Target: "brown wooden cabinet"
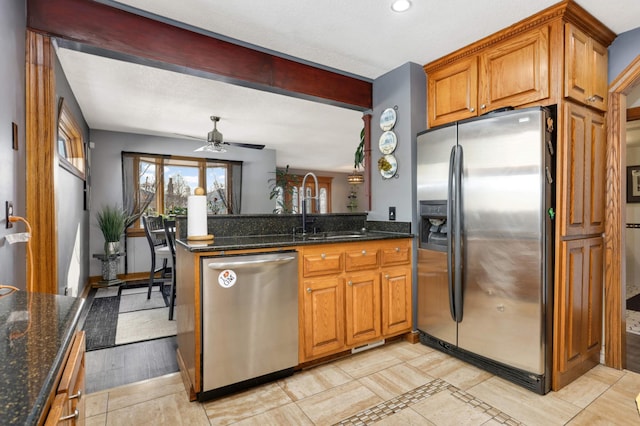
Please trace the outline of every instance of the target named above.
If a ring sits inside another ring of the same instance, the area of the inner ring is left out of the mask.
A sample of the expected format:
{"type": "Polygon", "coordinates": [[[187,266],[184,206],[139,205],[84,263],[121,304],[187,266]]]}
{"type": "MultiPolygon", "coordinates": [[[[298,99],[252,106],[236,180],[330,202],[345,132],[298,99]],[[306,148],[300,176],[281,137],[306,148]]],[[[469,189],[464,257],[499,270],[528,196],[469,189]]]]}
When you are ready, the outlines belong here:
{"type": "Polygon", "coordinates": [[[599,356],[602,344],[602,290],[604,251],[602,237],[591,238],[566,241],[561,244],[560,253],[560,272],[563,284],[555,288],[555,320],[558,324],[557,331],[554,335],[554,349],[557,354],[554,358],[553,388],[558,389],[569,383],[599,363],[599,356]]]}
{"type": "Polygon", "coordinates": [[[412,326],[411,259],[411,239],[406,239],[319,245],[300,248],[301,273],[300,334],[301,349],[300,362],[306,362],[361,345],[410,331],[412,326]]]}
{"type": "Polygon", "coordinates": [[[344,281],[342,277],[336,276],[330,276],[303,280],[303,308],[302,312],[304,329],[304,352],[307,357],[312,358],[338,352],[343,349],[345,343],[344,336],[344,281]]]}
{"type": "Polygon", "coordinates": [[[604,116],[589,109],[569,102],[565,102],[562,110],[563,134],[562,139],[564,143],[559,144],[558,171],[558,178],[559,208],[560,232],[563,237],[570,236],[585,236],[602,233],[604,229],[604,209],[606,145],[606,130],[604,116]]]}
{"type": "Polygon", "coordinates": [[[382,288],[383,294],[382,298],[383,302],[382,309],[382,333],[385,335],[390,335],[409,330],[412,325],[412,272],[410,267],[396,267],[394,268],[383,268],[382,273],[382,288]]]}
{"type": "Polygon", "coordinates": [[[608,63],[608,50],[599,42],[568,22],[565,26],[565,66],[564,95],[581,103],[603,111],[607,110],[607,103],[608,83],[607,79],[608,63]]]}
{"type": "Polygon", "coordinates": [[[75,335],[69,352],[64,365],[64,369],[59,383],[56,389],[53,401],[44,423],[46,425],[56,425],[60,424],[69,425],[84,425],[85,413],[85,335],[84,331],[79,331],[75,335]]]}
{"type": "Polygon", "coordinates": [[[351,346],[374,340],[379,339],[382,333],[381,328],[381,296],[380,277],[377,271],[368,271],[347,275],[346,278],[345,307],[346,343],[351,346]]]}
{"type": "Polygon", "coordinates": [[[425,66],[428,80],[428,123],[430,127],[483,114],[502,107],[522,105],[550,97],[549,69],[549,27],[545,26],[540,28],[509,38],[486,49],[477,55],[462,59],[446,65],[437,64],[433,67],[425,66]]]}

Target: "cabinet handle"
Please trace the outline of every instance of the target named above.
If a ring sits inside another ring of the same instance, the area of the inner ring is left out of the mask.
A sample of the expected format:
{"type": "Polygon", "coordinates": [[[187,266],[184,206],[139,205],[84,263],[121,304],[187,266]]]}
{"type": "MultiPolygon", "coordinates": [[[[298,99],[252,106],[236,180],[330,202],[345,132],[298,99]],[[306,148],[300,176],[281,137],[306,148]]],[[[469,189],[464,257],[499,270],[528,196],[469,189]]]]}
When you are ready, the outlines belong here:
{"type": "Polygon", "coordinates": [[[400,248],[398,247],[396,247],[395,250],[396,252],[400,252],[400,248]]]}
{"type": "Polygon", "coordinates": [[[595,102],[596,100],[596,99],[595,95],[589,97],[585,100],[588,102],[595,102]]]}
{"type": "Polygon", "coordinates": [[[385,279],[389,280],[388,279],[390,278],[389,274],[385,274],[385,279]]]}
{"type": "Polygon", "coordinates": [[[481,107],[481,109],[484,109],[482,110],[486,109],[486,105],[484,104],[482,104],[481,107]]]}
{"type": "Polygon", "coordinates": [[[82,390],[78,390],[78,393],[74,395],[69,396],[69,400],[74,399],[79,399],[82,395],[82,390]]]}
{"type": "Polygon", "coordinates": [[[472,113],[475,112],[475,108],[473,107],[472,107],[468,110],[472,113]]]}
{"type": "Polygon", "coordinates": [[[68,420],[77,419],[79,416],[79,411],[76,409],[75,409],[73,414],[61,417],[59,420],[59,422],[67,421],[68,420]]]}
{"type": "Polygon", "coordinates": [[[352,286],[353,284],[351,280],[349,280],[348,283],[349,286],[352,286]]]}
{"type": "Polygon", "coordinates": [[[306,289],[307,293],[311,293],[312,291],[312,289],[310,288],[308,288],[306,289]]]}
{"type": "Polygon", "coordinates": [[[362,250],[362,255],[366,255],[367,251],[366,253],[366,250],[362,250]]]}
{"type": "Polygon", "coordinates": [[[325,260],[324,259],[326,258],[326,254],[324,253],[321,254],[321,259],[325,260]]]}

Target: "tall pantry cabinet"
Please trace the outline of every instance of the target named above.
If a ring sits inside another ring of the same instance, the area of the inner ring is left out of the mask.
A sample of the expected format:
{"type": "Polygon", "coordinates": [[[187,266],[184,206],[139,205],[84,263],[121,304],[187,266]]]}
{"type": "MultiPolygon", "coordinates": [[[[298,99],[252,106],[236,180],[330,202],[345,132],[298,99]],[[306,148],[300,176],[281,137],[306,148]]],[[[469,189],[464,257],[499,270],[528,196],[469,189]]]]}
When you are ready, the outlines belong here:
{"type": "Polygon", "coordinates": [[[607,49],[616,35],[574,2],[569,0],[557,4],[531,17],[424,66],[427,77],[427,120],[430,127],[480,115],[505,106],[519,107],[556,105],[556,147],[554,152],[556,165],[555,258],[555,276],[554,295],[549,295],[554,304],[553,333],[553,357],[552,388],[557,391],[597,364],[602,346],[603,237],[604,223],[606,126],[605,115],[607,104],[607,49]]]}

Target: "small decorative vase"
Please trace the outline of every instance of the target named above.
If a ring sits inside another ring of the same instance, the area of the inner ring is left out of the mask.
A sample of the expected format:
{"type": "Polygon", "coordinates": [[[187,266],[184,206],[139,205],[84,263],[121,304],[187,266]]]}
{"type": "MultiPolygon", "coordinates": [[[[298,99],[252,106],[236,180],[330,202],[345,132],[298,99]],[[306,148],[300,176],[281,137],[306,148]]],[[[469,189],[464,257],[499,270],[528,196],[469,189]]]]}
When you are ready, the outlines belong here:
{"type": "Polygon", "coordinates": [[[115,241],[117,242],[105,242],[104,248],[105,252],[105,255],[109,256],[111,255],[115,255],[119,253],[119,241],[115,241]]]}

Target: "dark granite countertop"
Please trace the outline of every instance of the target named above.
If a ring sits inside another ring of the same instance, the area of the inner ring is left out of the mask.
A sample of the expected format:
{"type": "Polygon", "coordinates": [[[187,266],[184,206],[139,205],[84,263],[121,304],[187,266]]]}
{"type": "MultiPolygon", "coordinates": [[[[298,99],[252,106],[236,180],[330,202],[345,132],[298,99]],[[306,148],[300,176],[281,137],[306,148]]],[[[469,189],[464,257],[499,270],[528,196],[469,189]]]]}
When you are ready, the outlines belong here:
{"type": "Polygon", "coordinates": [[[186,248],[190,251],[195,252],[224,251],[231,250],[286,247],[295,246],[364,241],[381,240],[403,238],[412,238],[413,234],[408,233],[373,231],[368,231],[364,232],[356,231],[339,231],[314,234],[308,234],[304,236],[300,234],[249,235],[243,236],[231,236],[215,237],[213,241],[189,241],[178,238],[177,243],[186,248]]]}
{"type": "Polygon", "coordinates": [[[41,293],[30,293],[23,291],[18,291],[0,298],[0,424],[29,425],[37,423],[49,395],[53,389],[58,371],[62,367],[64,355],[71,342],[78,323],[84,300],[79,298],[41,293]]]}

